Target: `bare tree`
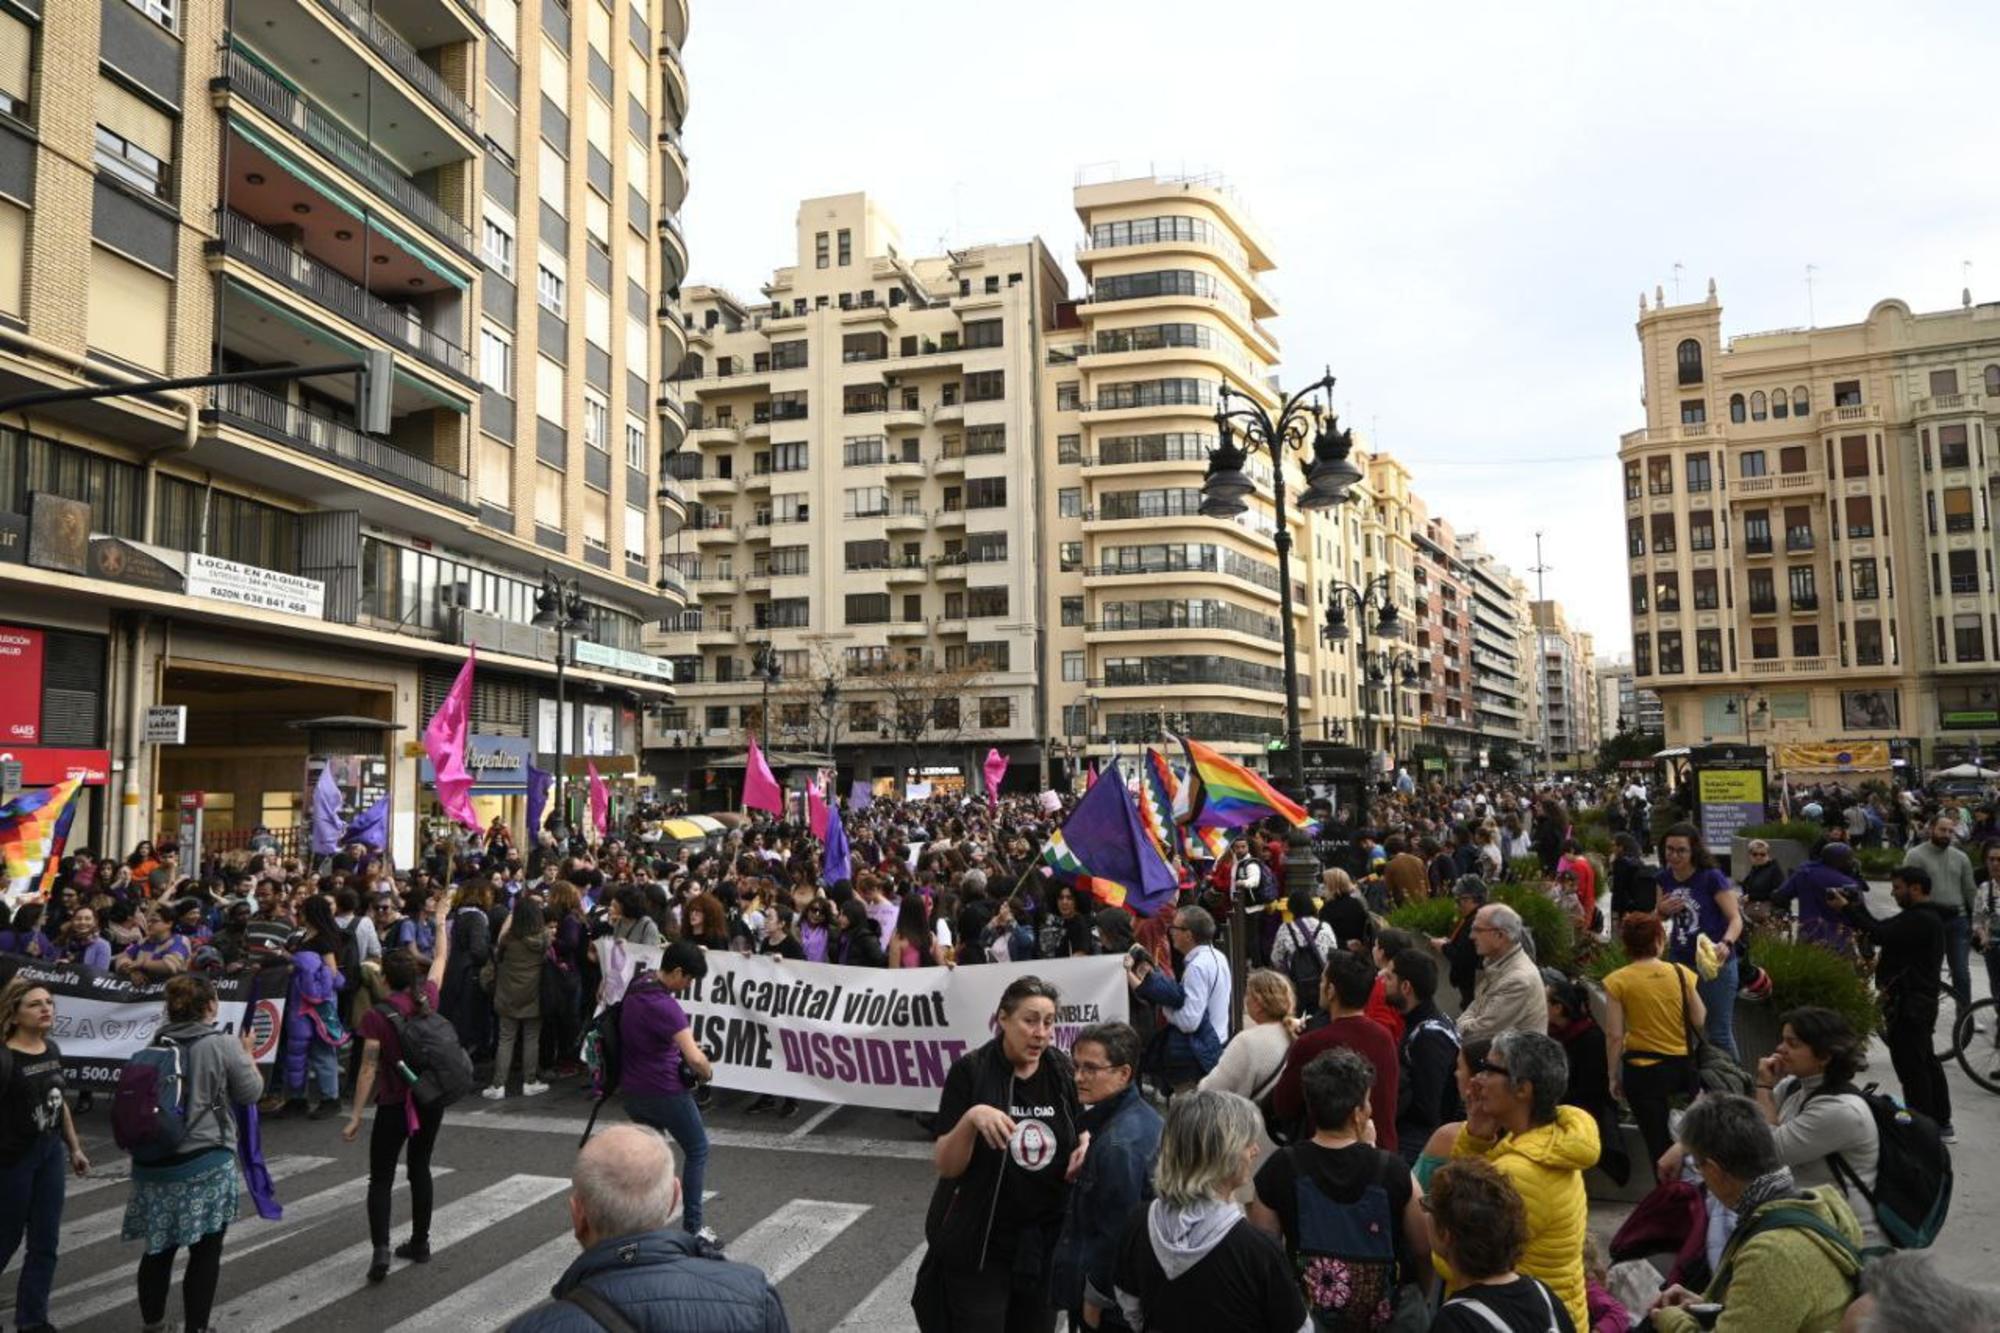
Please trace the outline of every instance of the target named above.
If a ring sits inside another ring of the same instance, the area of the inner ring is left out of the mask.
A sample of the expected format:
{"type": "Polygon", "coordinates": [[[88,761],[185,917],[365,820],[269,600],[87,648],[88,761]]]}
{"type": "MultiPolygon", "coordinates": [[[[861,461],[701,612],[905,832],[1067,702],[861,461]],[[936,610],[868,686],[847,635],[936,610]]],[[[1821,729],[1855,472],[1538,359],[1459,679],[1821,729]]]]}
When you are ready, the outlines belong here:
{"type": "Polygon", "coordinates": [[[884,669],[867,675],[859,687],[883,695],[882,713],[889,734],[896,736],[908,753],[907,768],[919,768],[925,742],[948,745],[959,741],[966,728],[964,694],[987,669],[983,660],[959,665],[940,665],[927,655],[912,655],[892,660],[884,669]]]}

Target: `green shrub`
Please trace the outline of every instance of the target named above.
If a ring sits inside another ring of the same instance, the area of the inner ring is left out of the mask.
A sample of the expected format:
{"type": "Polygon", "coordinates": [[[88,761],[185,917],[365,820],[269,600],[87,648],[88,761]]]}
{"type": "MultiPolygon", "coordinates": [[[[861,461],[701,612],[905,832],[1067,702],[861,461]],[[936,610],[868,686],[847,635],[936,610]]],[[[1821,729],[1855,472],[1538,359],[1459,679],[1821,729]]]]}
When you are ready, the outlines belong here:
{"type": "Polygon", "coordinates": [[[1586,853],[1595,853],[1601,857],[1609,857],[1613,851],[1612,834],[1605,828],[1600,826],[1581,830],[1579,840],[1586,853]]]}
{"type": "Polygon", "coordinates": [[[1394,909],[1386,917],[1391,926],[1418,933],[1427,938],[1443,937],[1449,934],[1457,919],[1456,900],[1449,898],[1432,898],[1409,903],[1394,909]]]}
{"type": "Polygon", "coordinates": [[[1585,962],[1582,969],[1583,975],[1600,985],[1609,974],[1628,964],[1630,960],[1620,943],[1616,939],[1600,944],[1585,962]]]}
{"type": "Polygon", "coordinates": [[[1569,971],[1576,959],[1576,943],[1571,922],[1561,908],[1539,888],[1539,869],[1537,885],[1502,885],[1493,891],[1489,900],[1506,904],[1519,914],[1534,940],[1536,960],[1539,965],[1569,971]]]}
{"type": "Polygon", "coordinates": [[[1887,879],[1896,868],[1902,864],[1904,857],[1903,850],[1891,847],[1859,848],[1856,853],[1857,864],[1864,876],[1871,879],[1887,879]]]}
{"type": "Polygon", "coordinates": [[[1505,874],[1508,880],[1523,883],[1539,885],[1544,882],[1542,864],[1537,856],[1519,856],[1507,863],[1505,874]]]}
{"type": "MultiPolygon", "coordinates": [[[[1784,839],[1801,843],[1810,848],[1824,836],[1824,826],[1809,820],[1789,820],[1750,826],[1739,830],[1737,836],[1747,839],[1784,839]]],[[[1727,849],[1718,848],[1712,850],[1719,852],[1727,849]]]]}
{"type": "Polygon", "coordinates": [[[1869,985],[1849,960],[1818,944],[1759,933],[1752,946],[1752,960],[1769,974],[1772,985],[1769,1004],[1775,1016],[1803,1006],[1822,1006],[1842,1014],[1858,1033],[1873,1033],[1880,1027],[1880,1013],[1869,985]]]}

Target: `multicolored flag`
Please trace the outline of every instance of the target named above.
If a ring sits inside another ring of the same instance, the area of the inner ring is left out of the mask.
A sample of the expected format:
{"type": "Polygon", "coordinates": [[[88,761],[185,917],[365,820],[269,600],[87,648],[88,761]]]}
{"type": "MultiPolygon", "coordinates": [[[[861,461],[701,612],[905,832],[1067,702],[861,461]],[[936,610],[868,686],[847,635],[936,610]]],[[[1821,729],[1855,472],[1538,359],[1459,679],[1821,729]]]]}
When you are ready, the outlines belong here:
{"type": "Polygon", "coordinates": [[[39,882],[39,893],[44,897],[51,893],[64,855],[71,826],[75,816],[78,803],[69,799],[64,805],[61,814],[57,817],[49,850],[45,858],[45,865],[39,882]]]}
{"type": "Polygon", "coordinates": [[[474,647],[436,713],[427,724],[423,736],[423,745],[434,769],[433,784],[443,811],[462,826],[475,831],[483,827],[471,803],[472,777],[464,761],[470,729],[471,699],[476,656],[474,647]]]}
{"type": "Polygon", "coordinates": [[[1275,815],[1300,828],[1311,822],[1305,808],[1279,792],[1260,775],[1201,742],[1186,738],[1178,738],[1188,759],[1188,771],[1177,801],[1176,819],[1195,828],[1230,828],[1250,826],[1275,815]]]}
{"type": "Polygon", "coordinates": [[[1163,859],[1172,860],[1179,852],[1180,837],[1174,821],[1174,802],[1178,784],[1164,753],[1155,747],[1144,751],[1139,764],[1140,771],[1137,798],[1137,804],[1141,820],[1163,859]]]}
{"type": "Polygon", "coordinates": [[[1050,874],[1075,883],[1106,905],[1120,906],[1141,917],[1153,913],[1178,890],[1178,880],[1144,827],[1117,761],[1112,759],[1087,792],[1063,826],[1052,835],[1042,854],[1050,874]]]}
{"type": "Polygon", "coordinates": [[[79,776],[49,787],[25,791],[0,807],[0,861],[4,861],[7,886],[5,896],[10,904],[18,903],[33,893],[52,858],[58,826],[83,782],[79,776]]]}

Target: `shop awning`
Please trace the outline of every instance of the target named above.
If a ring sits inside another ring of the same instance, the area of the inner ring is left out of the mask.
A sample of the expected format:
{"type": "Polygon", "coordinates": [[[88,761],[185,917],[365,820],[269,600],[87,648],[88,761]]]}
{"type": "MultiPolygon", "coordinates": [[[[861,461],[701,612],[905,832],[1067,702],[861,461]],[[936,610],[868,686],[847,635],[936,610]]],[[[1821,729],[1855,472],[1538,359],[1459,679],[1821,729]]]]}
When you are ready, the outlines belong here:
{"type": "Polygon", "coordinates": [[[1887,741],[1858,741],[1853,743],[1783,744],[1776,747],[1776,769],[1786,774],[1885,772],[1890,770],[1890,749],[1887,741]]]}

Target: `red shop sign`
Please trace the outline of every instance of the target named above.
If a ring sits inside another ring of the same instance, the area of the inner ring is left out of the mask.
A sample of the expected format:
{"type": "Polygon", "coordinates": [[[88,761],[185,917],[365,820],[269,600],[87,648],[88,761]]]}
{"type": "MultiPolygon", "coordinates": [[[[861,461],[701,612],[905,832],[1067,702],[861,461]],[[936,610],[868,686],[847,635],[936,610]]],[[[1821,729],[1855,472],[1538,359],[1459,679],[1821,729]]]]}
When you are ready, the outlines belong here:
{"type": "Polygon", "coordinates": [[[23,746],[0,748],[0,761],[13,760],[23,765],[22,782],[27,787],[51,786],[74,777],[81,777],[85,786],[104,787],[109,779],[110,757],[108,750],[23,746]]]}
{"type": "Polygon", "coordinates": [[[40,713],[43,685],[44,637],[42,631],[0,624],[0,744],[33,744],[40,740],[40,713]]]}

